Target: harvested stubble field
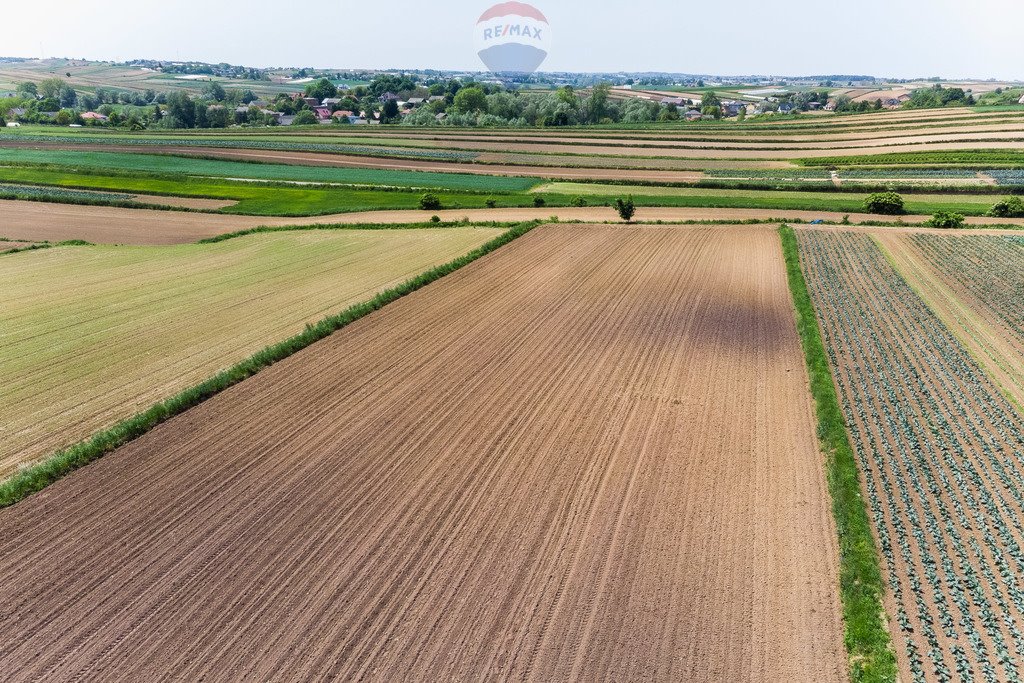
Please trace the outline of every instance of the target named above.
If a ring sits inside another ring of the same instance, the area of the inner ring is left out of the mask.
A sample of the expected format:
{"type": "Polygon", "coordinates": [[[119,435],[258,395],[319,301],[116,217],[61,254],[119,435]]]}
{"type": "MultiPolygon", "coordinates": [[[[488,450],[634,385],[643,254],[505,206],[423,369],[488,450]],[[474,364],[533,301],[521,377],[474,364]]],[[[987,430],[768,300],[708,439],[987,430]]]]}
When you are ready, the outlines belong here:
{"type": "Polygon", "coordinates": [[[771,227],[625,227],[548,225],[255,376],[12,508],[0,511],[0,617],[10,630],[0,644],[0,666],[10,681],[48,678],[235,680],[448,680],[452,679],[841,681],[845,676],[835,534],[779,240],[771,227]]]}
{"type": "MultiPolygon", "coordinates": [[[[46,203],[0,199],[0,234],[15,239],[55,241],[77,239],[103,244],[165,245],[185,243],[260,226],[283,227],[316,224],[329,225],[400,224],[427,222],[435,215],[447,222],[518,222],[540,220],[556,217],[560,220],[596,222],[620,221],[614,209],[595,206],[581,207],[466,209],[429,211],[411,210],[387,210],[333,214],[312,217],[286,218],[234,215],[187,213],[143,209],[46,203]]],[[[779,220],[802,221],[824,220],[839,222],[846,216],[854,223],[892,219],[884,216],[850,212],[772,209],[658,207],[638,207],[634,221],[654,222],[779,220]]],[[[965,221],[972,226],[999,225],[1024,225],[1024,219],[1004,219],[970,216],[965,221]]],[[[908,224],[920,224],[930,218],[924,215],[905,215],[900,218],[908,224]]]]}
{"type": "Polygon", "coordinates": [[[55,248],[5,257],[0,278],[5,303],[0,311],[0,434],[0,480],[13,472],[209,377],[267,346],[300,332],[306,323],[313,323],[430,268],[461,256],[501,233],[495,229],[453,228],[405,230],[348,230],[259,234],[213,244],[170,247],[89,247],[55,248]]]}
{"type": "Polygon", "coordinates": [[[886,598],[903,680],[1019,681],[1024,635],[1017,625],[1024,610],[1024,595],[1018,578],[1024,569],[1024,465],[1024,435],[1019,414],[971,356],[900,275],[869,235],[834,231],[799,231],[803,265],[816,306],[862,475],[863,488],[873,519],[889,589],[886,598]]]}

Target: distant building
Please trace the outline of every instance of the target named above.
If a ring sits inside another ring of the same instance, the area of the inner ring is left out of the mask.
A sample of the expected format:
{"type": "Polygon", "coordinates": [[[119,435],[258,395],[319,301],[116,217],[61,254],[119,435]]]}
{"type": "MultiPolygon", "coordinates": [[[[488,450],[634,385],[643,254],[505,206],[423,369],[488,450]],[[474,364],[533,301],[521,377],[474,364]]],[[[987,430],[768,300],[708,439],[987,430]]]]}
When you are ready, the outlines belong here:
{"type": "Polygon", "coordinates": [[[325,121],[330,120],[332,114],[330,109],[326,107],[317,107],[313,109],[319,121],[325,121]]]}
{"type": "Polygon", "coordinates": [[[322,102],[322,106],[331,107],[340,104],[342,100],[341,98],[325,98],[322,102]]]}
{"type": "Polygon", "coordinates": [[[1018,101],[1018,104],[1020,104],[1024,105],[1024,95],[1022,95],[1018,101]]]}
{"type": "Polygon", "coordinates": [[[792,112],[794,108],[792,104],[786,102],[782,102],[779,106],[778,112],[784,114],[788,114],[792,112]]]}
{"type": "Polygon", "coordinates": [[[660,101],[661,105],[684,106],[685,104],[685,99],[680,97],[663,97],[660,101]]]}
{"type": "Polygon", "coordinates": [[[394,93],[390,92],[386,92],[380,96],[379,101],[383,103],[390,101],[398,101],[399,97],[394,93]]]}
{"type": "Polygon", "coordinates": [[[415,106],[421,105],[425,102],[425,98],[410,98],[407,103],[410,105],[415,106]]]}
{"type": "Polygon", "coordinates": [[[700,111],[696,110],[689,110],[684,114],[686,121],[692,121],[696,120],[701,119],[702,115],[700,111]]]}
{"type": "Polygon", "coordinates": [[[302,101],[312,108],[313,107],[320,106],[320,101],[315,98],[311,97],[302,97],[302,101]]]}
{"type": "Polygon", "coordinates": [[[86,121],[91,121],[106,122],[108,119],[108,117],[99,113],[95,112],[86,112],[81,114],[81,118],[86,121]]]}
{"type": "Polygon", "coordinates": [[[7,122],[5,127],[12,128],[20,127],[22,125],[18,122],[7,122]]]}

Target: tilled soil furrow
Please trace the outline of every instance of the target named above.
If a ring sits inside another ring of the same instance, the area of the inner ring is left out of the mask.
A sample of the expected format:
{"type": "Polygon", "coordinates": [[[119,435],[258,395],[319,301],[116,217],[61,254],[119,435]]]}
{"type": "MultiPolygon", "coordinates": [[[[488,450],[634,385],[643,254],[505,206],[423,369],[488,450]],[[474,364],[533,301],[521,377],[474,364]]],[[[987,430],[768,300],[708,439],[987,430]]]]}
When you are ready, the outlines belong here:
{"type": "Polygon", "coordinates": [[[13,632],[0,647],[0,667],[10,680],[54,680],[660,680],[839,681],[845,678],[835,533],[778,238],[771,227],[646,227],[551,225],[542,227],[433,285],[404,298],[193,409],[0,515],[0,583],[0,616],[13,632]]]}

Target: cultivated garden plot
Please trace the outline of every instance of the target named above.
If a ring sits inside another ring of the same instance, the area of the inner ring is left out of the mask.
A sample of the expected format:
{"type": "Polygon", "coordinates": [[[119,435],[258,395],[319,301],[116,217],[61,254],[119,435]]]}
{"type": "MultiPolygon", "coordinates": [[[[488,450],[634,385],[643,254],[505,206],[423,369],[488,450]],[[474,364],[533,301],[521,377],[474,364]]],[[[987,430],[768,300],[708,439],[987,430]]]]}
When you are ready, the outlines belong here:
{"type": "Polygon", "coordinates": [[[449,228],[405,230],[341,230],[260,234],[209,244],[168,247],[61,247],[0,257],[0,290],[5,294],[0,316],[0,480],[56,450],[65,447],[213,375],[266,346],[300,332],[306,323],[313,323],[352,304],[369,299],[379,291],[468,252],[501,233],[498,229],[449,228]]]}
{"type": "Polygon", "coordinates": [[[975,361],[890,264],[870,236],[863,234],[800,230],[799,236],[803,266],[815,304],[861,472],[864,491],[874,523],[889,591],[885,599],[904,681],[1019,681],[1024,660],[1024,633],[1019,626],[1024,610],[1024,589],[1019,578],[1024,570],[1024,437],[1019,414],[975,361]]]}
{"type": "Polygon", "coordinates": [[[1024,288],[1024,237],[1010,233],[998,235],[948,235],[884,232],[876,235],[876,239],[901,273],[958,338],[984,366],[1004,391],[1019,405],[1024,406],[1024,309],[1020,303],[1024,288]]]}
{"type": "Polygon", "coordinates": [[[842,681],[847,677],[838,591],[837,541],[780,244],[773,227],[647,227],[554,225],[541,227],[467,267],[382,309],[180,416],[13,507],[0,510],[0,618],[10,627],[0,643],[0,668],[11,681],[59,678],[150,680],[170,672],[186,680],[447,680],[842,681]]]}

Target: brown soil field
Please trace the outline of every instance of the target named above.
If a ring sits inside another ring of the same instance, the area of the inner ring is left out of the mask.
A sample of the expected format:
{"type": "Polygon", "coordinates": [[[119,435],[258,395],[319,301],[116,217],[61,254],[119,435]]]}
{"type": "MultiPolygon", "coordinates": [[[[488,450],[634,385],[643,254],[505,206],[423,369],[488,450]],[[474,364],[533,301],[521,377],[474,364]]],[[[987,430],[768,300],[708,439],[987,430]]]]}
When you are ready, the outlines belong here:
{"type": "MultiPolygon", "coordinates": [[[[555,216],[561,220],[595,222],[618,221],[618,215],[609,207],[462,209],[436,211],[396,210],[345,213],[311,217],[287,218],[194,213],[7,200],[0,200],[0,235],[13,239],[60,241],[68,239],[83,239],[94,243],[147,245],[180,244],[239,230],[262,226],[283,226],[323,224],[394,224],[426,222],[435,214],[445,221],[504,222],[542,220],[555,216]]],[[[638,207],[634,220],[642,222],[660,221],[671,222],[731,220],[821,220],[839,221],[847,214],[854,223],[877,221],[883,217],[868,214],[774,209],[737,209],[669,207],[638,207]]],[[[979,226],[1012,224],[1024,226],[1024,219],[1001,219],[981,217],[966,217],[966,223],[979,226]]],[[[901,217],[907,224],[924,223],[930,216],[909,215],[901,217]]]]}
{"type": "Polygon", "coordinates": [[[843,681],[846,677],[838,588],[836,536],[778,236],[769,227],[687,228],[546,226],[240,384],[12,508],[0,511],[0,616],[8,631],[0,646],[0,666],[8,680],[450,680],[843,681]]]}

